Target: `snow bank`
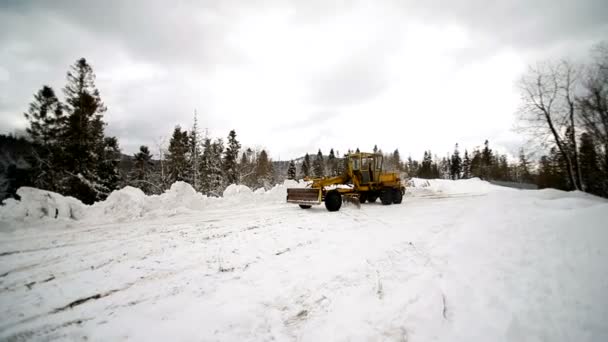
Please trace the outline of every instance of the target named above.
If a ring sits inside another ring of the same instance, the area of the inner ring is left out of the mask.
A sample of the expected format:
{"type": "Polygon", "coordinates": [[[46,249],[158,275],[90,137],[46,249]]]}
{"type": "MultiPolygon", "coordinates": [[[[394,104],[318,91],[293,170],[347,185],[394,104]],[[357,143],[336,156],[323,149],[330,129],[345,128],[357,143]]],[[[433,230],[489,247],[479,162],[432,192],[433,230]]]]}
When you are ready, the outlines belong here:
{"type": "Polygon", "coordinates": [[[249,196],[253,194],[253,191],[248,187],[244,185],[243,185],[232,184],[227,187],[223,193],[223,197],[226,198],[236,197],[241,196],[249,196]]]}
{"type": "Polygon", "coordinates": [[[496,191],[513,191],[513,189],[507,188],[500,186],[494,185],[486,181],[476,178],[458,180],[432,179],[428,179],[412,178],[409,182],[408,186],[410,191],[415,192],[421,189],[428,191],[437,192],[447,194],[481,194],[496,191]]]}
{"type": "Polygon", "coordinates": [[[53,219],[82,219],[85,215],[86,205],[72,197],[68,197],[52,192],[29,187],[22,187],[17,190],[17,194],[22,200],[9,199],[5,200],[0,208],[0,221],[9,221],[16,220],[31,221],[53,219]]]}
{"type": "Polygon", "coordinates": [[[211,204],[218,205],[238,205],[262,201],[281,202],[285,200],[286,189],[292,187],[303,187],[307,184],[291,180],[287,180],[282,184],[277,185],[267,191],[260,189],[253,191],[247,186],[233,184],[227,187],[222,198],[208,197],[195,191],[190,184],[183,182],[176,182],[164,194],[147,196],[140,189],[128,186],[122,189],[112,192],[107,199],[89,206],[83,204],[75,198],[63,196],[52,192],[26,187],[20,188],[17,193],[22,197],[20,201],[12,199],[5,201],[5,205],[0,206],[0,221],[10,222],[21,221],[38,221],[50,219],[94,220],[98,222],[123,222],[145,217],[149,218],[171,216],[176,214],[203,210],[211,204]]]}

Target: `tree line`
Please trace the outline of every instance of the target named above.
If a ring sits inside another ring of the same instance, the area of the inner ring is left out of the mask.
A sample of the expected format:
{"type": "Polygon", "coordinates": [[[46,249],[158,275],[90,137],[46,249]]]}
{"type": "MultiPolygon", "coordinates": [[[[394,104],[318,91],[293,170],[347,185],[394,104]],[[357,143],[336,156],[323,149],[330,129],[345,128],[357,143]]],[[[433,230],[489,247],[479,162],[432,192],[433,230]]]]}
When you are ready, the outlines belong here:
{"type": "MultiPolygon", "coordinates": [[[[235,131],[230,131],[225,140],[200,134],[196,114],[191,129],[175,126],[167,146],[159,144],[155,159],[149,146],[143,146],[132,156],[122,155],[117,138],[106,136],[103,116],[107,109],[96,86],[93,67],[83,57],[69,67],[61,101],[53,88],[45,85],[34,94],[34,99],[24,115],[28,122],[27,137],[0,136],[0,199],[14,195],[19,186],[31,186],[75,197],[86,203],[103,200],[113,191],[128,185],[139,188],[147,194],[160,194],[177,181],[189,182],[197,191],[210,196],[220,196],[229,184],[244,184],[254,189],[268,188],[285,179],[300,179],[310,177],[335,176],[345,172],[344,158],[332,148],[326,156],[321,150],[288,162],[272,161],[265,149],[242,148],[235,131]]],[[[522,149],[516,162],[510,162],[506,156],[493,152],[487,139],[481,148],[461,152],[457,143],[452,153],[441,158],[426,150],[420,161],[412,159],[402,160],[398,150],[386,154],[375,145],[373,151],[384,155],[384,169],[400,172],[409,177],[459,179],[478,177],[485,180],[495,180],[537,184],[541,188],[550,187],[567,190],[581,190],[608,197],[608,46],[604,44],[594,48],[590,64],[576,67],[569,62],[545,63],[532,68],[520,81],[522,93],[521,121],[529,134],[549,148],[537,162],[531,162],[522,149]]]]}

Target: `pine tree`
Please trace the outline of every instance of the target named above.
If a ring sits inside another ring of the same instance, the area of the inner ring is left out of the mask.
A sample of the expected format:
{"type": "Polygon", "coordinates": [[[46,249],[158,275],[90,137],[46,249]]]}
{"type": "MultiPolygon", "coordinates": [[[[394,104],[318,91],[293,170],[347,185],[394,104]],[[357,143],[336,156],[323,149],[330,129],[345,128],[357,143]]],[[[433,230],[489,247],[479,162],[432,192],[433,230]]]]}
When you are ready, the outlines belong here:
{"type": "Polygon", "coordinates": [[[451,158],[450,173],[451,178],[455,180],[461,178],[462,168],[462,160],[460,157],[458,148],[458,144],[456,144],[455,147],[453,154],[451,158]]]}
{"type": "Polygon", "coordinates": [[[373,153],[377,153],[378,152],[378,148],[376,144],[375,146],[374,144],[373,153]]]}
{"type": "Polygon", "coordinates": [[[239,169],[237,163],[238,156],[241,145],[237,140],[235,130],[231,130],[228,136],[227,147],[224,156],[223,168],[225,173],[227,184],[238,184],[240,176],[239,175],[239,169]]]}
{"type": "Polygon", "coordinates": [[[391,163],[393,164],[393,168],[397,171],[403,171],[403,169],[400,154],[398,150],[396,148],[391,157],[391,163]]]}
{"type": "MultiPolygon", "coordinates": [[[[105,149],[112,149],[118,146],[107,146],[108,142],[104,138],[104,132],[105,124],[102,118],[106,108],[101,99],[99,92],[95,86],[95,75],[92,68],[85,59],[81,57],[71,68],[67,75],[68,82],[64,90],[66,98],[66,110],[68,114],[62,132],[62,142],[64,149],[62,156],[62,168],[70,177],[62,180],[63,194],[70,195],[80,199],[85,203],[91,203],[105,198],[111,190],[108,186],[109,181],[102,182],[98,173],[99,169],[103,167],[105,171],[111,173],[111,169],[107,168],[105,149]]],[[[104,175],[113,179],[116,175],[104,175]]]]}
{"type": "Polygon", "coordinates": [[[29,126],[26,130],[34,146],[32,150],[33,154],[33,172],[36,176],[32,183],[37,188],[53,191],[58,191],[57,179],[60,174],[59,168],[61,149],[60,141],[61,133],[65,120],[63,113],[62,105],[57,98],[52,88],[44,85],[34,96],[34,100],[29,107],[28,112],[24,113],[25,118],[29,121],[29,126]]]}
{"type": "Polygon", "coordinates": [[[188,176],[190,169],[188,160],[189,142],[187,131],[182,131],[179,125],[175,127],[171,140],[170,139],[167,158],[168,164],[168,179],[171,184],[177,181],[189,181],[188,176]]]}
{"type": "Polygon", "coordinates": [[[319,178],[324,176],[324,169],[323,156],[321,150],[319,149],[315,159],[313,163],[313,172],[315,177],[319,178]]]}
{"type": "Polygon", "coordinates": [[[224,151],[223,140],[218,137],[211,145],[210,161],[209,166],[208,172],[209,186],[209,191],[211,195],[217,196],[221,196],[226,185],[226,180],[224,176],[222,165],[222,155],[224,151]]]}
{"type": "Polygon", "coordinates": [[[305,178],[310,176],[310,171],[311,167],[310,158],[309,154],[307,153],[304,158],[301,168],[301,174],[302,178],[305,178]]]}
{"type": "Polygon", "coordinates": [[[481,170],[480,178],[484,180],[490,179],[493,162],[494,160],[492,151],[489,147],[489,141],[485,140],[484,144],[484,148],[481,153],[481,165],[480,172],[481,170]]]}
{"type": "Polygon", "coordinates": [[[121,154],[117,138],[113,137],[105,137],[103,141],[104,142],[102,156],[98,169],[98,176],[100,179],[100,183],[107,189],[111,191],[117,190],[118,186],[121,181],[121,178],[118,167],[121,159],[121,154]]]}
{"type": "Polygon", "coordinates": [[[339,174],[338,165],[333,148],[331,148],[330,151],[328,158],[327,164],[327,169],[330,176],[335,176],[339,174]]]}
{"type": "Polygon", "coordinates": [[[267,154],[265,150],[262,150],[259,155],[256,161],[256,167],[255,172],[258,183],[258,187],[262,187],[266,189],[270,188],[272,184],[272,166],[267,154]]]}
{"type": "Polygon", "coordinates": [[[530,170],[530,164],[526,156],[525,152],[523,148],[520,149],[519,158],[519,163],[517,166],[517,181],[523,183],[530,183],[533,181],[532,176],[530,170]]]}
{"type": "Polygon", "coordinates": [[[195,111],[194,115],[193,124],[192,128],[188,137],[189,140],[188,145],[189,149],[188,158],[188,163],[187,178],[188,182],[192,185],[195,190],[200,191],[200,180],[201,176],[200,171],[200,161],[202,156],[201,149],[201,140],[199,136],[199,130],[198,125],[197,112],[195,111]]]}
{"type": "Polygon", "coordinates": [[[599,161],[600,159],[595,147],[596,145],[592,136],[586,133],[582,133],[580,139],[579,150],[579,154],[582,180],[586,191],[593,194],[607,196],[604,191],[607,181],[602,175],[599,165],[599,161]]]}
{"type": "Polygon", "coordinates": [[[155,193],[156,186],[152,182],[152,177],[151,177],[153,170],[152,156],[147,146],[141,145],[139,151],[139,152],[134,154],[134,166],[129,178],[129,183],[136,187],[140,188],[144,193],[149,195],[155,193]]]}
{"type": "Polygon", "coordinates": [[[240,183],[241,183],[253,189],[257,184],[255,180],[255,166],[253,163],[253,157],[254,153],[250,148],[246,148],[248,149],[242,154],[240,163],[239,164],[239,171],[240,183]]]}
{"type": "Polygon", "coordinates": [[[201,156],[200,169],[200,173],[201,177],[200,182],[200,187],[202,194],[209,195],[211,191],[212,176],[211,171],[213,164],[212,158],[213,154],[211,139],[209,137],[205,137],[203,144],[203,151],[201,156]]]}
{"type": "Polygon", "coordinates": [[[469,158],[468,152],[465,148],[464,160],[463,158],[462,167],[462,178],[467,179],[469,179],[471,176],[471,161],[469,158]]]}
{"type": "Polygon", "coordinates": [[[471,175],[471,177],[475,177],[480,178],[483,176],[483,166],[482,155],[481,151],[477,148],[473,150],[470,169],[471,175]]]}
{"type": "Polygon", "coordinates": [[[433,176],[439,172],[434,172],[433,167],[432,155],[430,151],[426,151],[425,150],[423,159],[420,168],[419,167],[418,177],[427,179],[434,178],[433,176]]]}
{"type": "Polygon", "coordinates": [[[288,170],[287,173],[287,179],[291,180],[295,180],[296,178],[296,168],[295,164],[293,160],[291,160],[289,164],[288,170]]]}

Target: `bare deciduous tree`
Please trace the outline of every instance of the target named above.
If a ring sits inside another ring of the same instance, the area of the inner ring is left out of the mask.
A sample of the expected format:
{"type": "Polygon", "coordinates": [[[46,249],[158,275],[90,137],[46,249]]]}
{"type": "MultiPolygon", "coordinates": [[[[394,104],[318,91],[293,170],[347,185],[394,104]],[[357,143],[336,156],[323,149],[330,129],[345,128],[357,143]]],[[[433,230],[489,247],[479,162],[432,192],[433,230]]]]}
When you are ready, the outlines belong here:
{"type": "Polygon", "coordinates": [[[575,133],[574,120],[574,91],[577,79],[575,70],[567,61],[556,64],[546,63],[531,67],[526,75],[521,79],[520,84],[522,99],[522,105],[520,109],[520,116],[524,128],[536,138],[543,140],[549,138],[553,140],[566,163],[569,180],[574,189],[580,190],[581,186],[575,170],[579,170],[576,149],[575,133]],[[571,130],[571,137],[566,137],[564,131],[571,130]]]}

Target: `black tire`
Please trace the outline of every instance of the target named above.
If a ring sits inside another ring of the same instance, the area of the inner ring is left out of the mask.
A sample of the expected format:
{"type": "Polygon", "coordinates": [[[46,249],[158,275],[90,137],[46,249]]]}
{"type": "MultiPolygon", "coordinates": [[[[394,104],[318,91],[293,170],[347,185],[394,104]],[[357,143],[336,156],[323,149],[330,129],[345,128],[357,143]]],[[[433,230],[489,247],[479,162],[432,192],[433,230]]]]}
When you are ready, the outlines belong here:
{"type": "Polygon", "coordinates": [[[384,205],[389,205],[393,203],[392,193],[393,195],[393,193],[391,189],[385,189],[387,190],[383,190],[380,195],[381,203],[384,205]]]}
{"type": "Polygon", "coordinates": [[[359,200],[361,204],[365,203],[367,199],[367,194],[365,193],[359,193],[359,200]]]}
{"type": "Polygon", "coordinates": [[[341,206],[342,202],[341,194],[337,191],[333,190],[327,193],[325,197],[325,205],[327,210],[331,212],[334,212],[339,210],[341,206]]]}
{"type": "Polygon", "coordinates": [[[375,193],[368,195],[367,201],[370,203],[375,203],[378,197],[379,196],[375,193]]]}
{"type": "Polygon", "coordinates": [[[303,209],[309,209],[313,206],[309,205],[306,205],[300,204],[299,207],[303,209]]]}
{"type": "Polygon", "coordinates": [[[392,192],[392,200],[394,204],[398,204],[402,203],[403,194],[402,193],[400,189],[393,189],[392,192]]]}

